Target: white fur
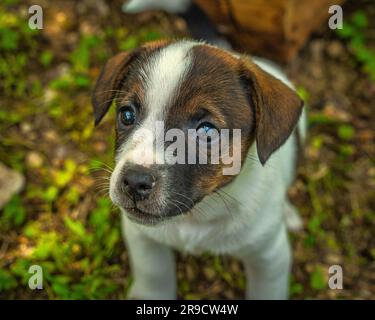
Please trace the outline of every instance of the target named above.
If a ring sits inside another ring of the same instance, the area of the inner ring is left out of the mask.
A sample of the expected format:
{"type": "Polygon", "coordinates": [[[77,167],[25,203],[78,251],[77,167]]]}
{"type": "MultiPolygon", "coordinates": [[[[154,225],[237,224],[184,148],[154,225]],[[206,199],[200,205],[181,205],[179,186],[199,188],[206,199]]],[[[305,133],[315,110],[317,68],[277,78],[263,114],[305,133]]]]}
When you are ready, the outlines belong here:
{"type": "Polygon", "coordinates": [[[145,122],[147,123],[143,126],[153,127],[156,121],[162,121],[165,116],[167,107],[172,98],[176,95],[182,81],[189,70],[191,63],[191,57],[189,54],[189,50],[197,43],[186,41],[182,42],[177,42],[168,46],[160,51],[157,55],[153,56],[151,60],[140,72],[144,75],[141,77],[146,79],[146,100],[145,98],[146,109],[150,112],[145,122]]]}
{"type": "MultiPolygon", "coordinates": [[[[231,183],[220,190],[223,200],[216,193],[207,197],[197,205],[195,210],[185,216],[180,216],[165,224],[152,227],[134,224],[123,213],[123,228],[130,254],[135,281],[130,292],[130,297],[147,298],[176,298],[176,289],[175,266],[171,248],[195,254],[206,252],[236,256],[244,262],[247,281],[246,297],[257,299],[283,299],[288,297],[288,278],[291,261],[291,254],[287,236],[285,218],[289,207],[286,198],[287,190],[294,178],[296,149],[295,137],[291,135],[284,145],[272,155],[264,167],[257,160],[256,144],[252,146],[239,176],[231,183]]],[[[165,78],[171,71],[173,79],[180,79],[187,67],[186,62],[179,66],[184,56],[183,50],[175,48],[169,53],[172,59],[168,59],[168,50],[150,65],[150,73],[149,102],[157,101],[157,108],[150,121],[155,119],[160,115],[167,100],[176,90],[176,86],[161,86],[160,81],[170,83],[165,78]],[[163,97],[167,91],[167,97],[163,97]]],[[[279,69],[264,61],[256,60],[260,67],[291,86],[289,82],[279,69]]],[[[305,127],[305,119],[304,114],[300,120],[298,128],[303,131],[305,127]]]]}

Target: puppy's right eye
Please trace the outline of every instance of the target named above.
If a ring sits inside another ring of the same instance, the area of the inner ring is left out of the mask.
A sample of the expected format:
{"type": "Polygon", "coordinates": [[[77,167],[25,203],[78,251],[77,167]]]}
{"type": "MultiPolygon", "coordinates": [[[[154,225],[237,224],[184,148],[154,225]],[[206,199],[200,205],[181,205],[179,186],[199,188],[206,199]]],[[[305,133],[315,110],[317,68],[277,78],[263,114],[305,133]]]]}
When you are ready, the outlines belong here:
{"type": "Polygon", "coordinates": [[[119,117],[122,124],[126,126],[130,126],[134,124],[136,120],[136,112],[132,106],[124,106],[126,107],[122,107],[119,111],[119,117]]]}

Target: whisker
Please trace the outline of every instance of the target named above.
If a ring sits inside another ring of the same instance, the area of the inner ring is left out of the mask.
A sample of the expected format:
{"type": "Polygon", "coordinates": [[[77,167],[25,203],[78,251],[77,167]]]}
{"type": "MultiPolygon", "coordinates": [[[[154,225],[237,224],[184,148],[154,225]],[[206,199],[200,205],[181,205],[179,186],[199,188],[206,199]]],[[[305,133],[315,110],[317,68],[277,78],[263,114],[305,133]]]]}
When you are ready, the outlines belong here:
{"type": "Polygon", "coordinates": [[[170,192],[174,194],[176,194],[185,198],[188,200],[194,205],[194,201],[189,197],[181,193],[174,191],[171,190],[170,192]]]}
{"type": "Polygon", "coordinates": [[[170,204],[171,204],[178,208],[180,212],[180,214],[184,214],[183,213],[181,209],[178,205],[173,202],[170,202],[170,204]]]}
{"type": "Polygon", "coordinates": [[[225,191],[221,189],[220,189],[216,191],[223,194],[226,196],[226,197],[230,199],[234,202],[240,205],[241,205],[241,204],[238,199],[235,198],[231,195],[225,191]]]}
{"type": "Polygon", "coordinates": [[[112,171],[109,170],[105,168],[93,168],[89,169],[91,171],[89,172],[95,173],[99,172],[103,172],[103,171],[107,173],[112,174],[112,171]]]}
{"type": "Polygon", "coordinates": [[[95,162],[100,166],[96,167],[92,167],[95,168],[102,169],[102,165],[103,165],[112,172],[113,170],[113,168],[106,163],[103,162],[99,160],[93,160],[93,162],[95,162]]]}
{"type": "Polygon", "coordinates": [[[222,195],[216,191],[214,191],[214,195],[215,194],[221,199],[225,206],[228,212],[228,213],[232,213],[231,212],[227,203],[222,195]]]}

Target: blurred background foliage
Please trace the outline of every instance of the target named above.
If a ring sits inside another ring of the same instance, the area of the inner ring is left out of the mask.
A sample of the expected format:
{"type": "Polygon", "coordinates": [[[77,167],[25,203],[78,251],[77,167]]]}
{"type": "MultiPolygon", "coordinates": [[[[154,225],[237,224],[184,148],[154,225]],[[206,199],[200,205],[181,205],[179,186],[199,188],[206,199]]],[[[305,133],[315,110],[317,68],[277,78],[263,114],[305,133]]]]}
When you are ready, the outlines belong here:
{"type": "MultiPolygon", "coordinates": [[[[90,98],[90,91],[105,61],[120,50],[129,50],[145,42],[165,37],[187,36],[186,26],[182,20],[160,12],[131,17],[120,13],[122,1],[41,1],[45,19],[43,30],[32,30],[27,27],[29,1],[5,0],[0,3],[0,161],[25,176],[26,183],[21,193],[13,196],[0,212],[0,299],[88,299],[125,298],[131,279],[126,251],[121,238],[119,212],[112,205],[107,195],[109,173],[113,165],[113,117],[109,116],[99,128],[94,130],[90,98]],[[29,267],[33,264],[42,265],[44,274],[44,290],[28,289],[29,267]]],[[[309,136],[304,159],[299,168],[297,180],[290,191],[290,196],[301,212],[305,226],[302,232],[292,235],[295,261],[291,283],[291,298],[375,298],[374,188],[375,184],[374,151],[374,120],[375,76],[374,35],[375,9],[371,1],[350,1],[344,7],[345,20],[344,29],[333,32],[325,26],[314,36],[295,61],[286,66],[286,70],[298,88],[299,93],[309,105],[309,136]],[[328,265],[339,264],[344,267],[344,291],[332,291],[327,288],[328,265]]],[[[242,268],[238,262],[227,257],[216,257],[206,254],[201,257],[178,255],[179,297],[187,299],[200,298],[242,298],[244,283],[242,268]]]]}

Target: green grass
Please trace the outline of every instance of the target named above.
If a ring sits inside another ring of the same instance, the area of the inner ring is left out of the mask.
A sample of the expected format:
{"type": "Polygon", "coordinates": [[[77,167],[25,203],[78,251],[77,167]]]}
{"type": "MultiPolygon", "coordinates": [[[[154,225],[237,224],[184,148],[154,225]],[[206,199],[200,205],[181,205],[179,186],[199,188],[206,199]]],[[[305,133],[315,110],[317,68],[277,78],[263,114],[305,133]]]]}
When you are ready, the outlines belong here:
{"type": "Polygon", "coordinates": [[[348,41],[350,47],[354,56],[359,63],[361,63],[365,72],[368,73],[372,80],[375,81],[375,51],[367,45],[367,40],[365,34],[366,31],[369,27],[369,23],[367,15],[364,11],[359,10],[352,14],[350,18],[345,20],[342,29],[337,29],[337,32],[340,37],[348,41]]]}

